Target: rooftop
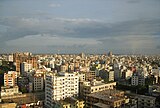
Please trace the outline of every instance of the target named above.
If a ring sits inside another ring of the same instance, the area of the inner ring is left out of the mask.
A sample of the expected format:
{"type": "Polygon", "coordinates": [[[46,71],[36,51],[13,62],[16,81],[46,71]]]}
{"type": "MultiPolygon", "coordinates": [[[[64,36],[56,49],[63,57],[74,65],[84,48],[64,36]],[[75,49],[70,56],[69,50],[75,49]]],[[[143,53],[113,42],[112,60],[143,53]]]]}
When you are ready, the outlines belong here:
{"type": "Polygon", "coordinates": [[[120,100],[122,100],[126,97],[123,95],[122,96],[119,94],[124,94],[124,92],[123,91],[119,91],[119,90],[114,89],[112,90],[107,90],[99,92],[94,93],[87,95],[90,97],[92,97],[104,100],[112,102],[120,100]]]}

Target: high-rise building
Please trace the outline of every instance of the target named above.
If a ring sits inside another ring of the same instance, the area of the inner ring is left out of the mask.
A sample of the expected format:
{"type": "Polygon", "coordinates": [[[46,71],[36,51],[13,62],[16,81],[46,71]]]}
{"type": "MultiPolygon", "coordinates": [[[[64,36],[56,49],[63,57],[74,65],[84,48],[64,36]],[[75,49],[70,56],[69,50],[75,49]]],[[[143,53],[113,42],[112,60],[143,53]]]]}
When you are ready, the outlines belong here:
{"type": "Polygon", "coordinates": [[[45,91],[45,104],[47,108],[50,108],[54,106],[56,101],[63,100],[68,97],[71,97],[78,96],[79,90],[79,78],[78,73],[75,72],[71,73],[66,73],[62,72],[56,73],[50,72],[46,74],[45,91]]]}
{"type": "Polygon", "coordinates": [[[44,87],[44,79],[42,74],[35,74],[33,77],[33,90],[36,91],[43,91],[44,87]]]}
{"type": "Polygon", "coordinates": [[[4,73],[4,86],[16,86],[17,84],[17,74],[19,74],[15,71],[8,71],[8,73],[4,73]]]}

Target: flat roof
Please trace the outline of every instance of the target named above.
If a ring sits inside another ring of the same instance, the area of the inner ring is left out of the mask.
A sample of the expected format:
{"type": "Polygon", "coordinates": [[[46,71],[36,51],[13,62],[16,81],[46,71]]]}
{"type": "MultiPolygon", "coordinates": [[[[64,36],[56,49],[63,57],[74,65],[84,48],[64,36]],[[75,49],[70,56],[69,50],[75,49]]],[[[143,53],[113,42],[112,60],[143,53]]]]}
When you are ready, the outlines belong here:
{"type": "Polygon", "coordinates": [[[123,93],[125,92],[121,91],[113,89],[114,90],[107,90],[103,91],[90,94],[87,95],[87,96],[96,98],[104,100],[111,102],[122,100],[126,97],[122,96],[121,97],[116,95],[116,94],[123,93]]]}

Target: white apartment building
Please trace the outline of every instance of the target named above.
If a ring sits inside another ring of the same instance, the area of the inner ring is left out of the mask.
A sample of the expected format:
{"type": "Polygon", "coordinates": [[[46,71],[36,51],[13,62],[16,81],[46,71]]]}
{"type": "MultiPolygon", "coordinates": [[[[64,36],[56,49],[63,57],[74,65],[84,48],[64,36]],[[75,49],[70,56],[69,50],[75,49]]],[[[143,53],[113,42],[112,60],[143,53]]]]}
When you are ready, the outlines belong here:
{"type": "Polygon", "coordinates": [[[36,91],[43,91],[44,87],[44,79],[42,74],[35,74],[33,78],[33,87],[34,85],[33,90],[36,91]]]}
{"type": "Polygon", "coordinates": [[[21,73],[27,72],[32,69],[32,64],[26,63],[28,62],[25,62],[21,63],[21,73]]]}
{"type": "Polygon", "coordinates": [[[54,106],[54,102],[61,100],[63,100],[68,97],[77,96],[78,96],[79,90],[79,78],[78,73],[75,72],[71,73],[66,73],[62,72],[56,73],[50,72],[46,74],[45,91],[45,104],[47,108],[50,108],[54,106]]]}
{"type": "Polygon", "coordinates": [[[4,73],[4,86],[16,86],[17,84],[17,72],[15,71],[8,71],[8,73],[4,73]]]}

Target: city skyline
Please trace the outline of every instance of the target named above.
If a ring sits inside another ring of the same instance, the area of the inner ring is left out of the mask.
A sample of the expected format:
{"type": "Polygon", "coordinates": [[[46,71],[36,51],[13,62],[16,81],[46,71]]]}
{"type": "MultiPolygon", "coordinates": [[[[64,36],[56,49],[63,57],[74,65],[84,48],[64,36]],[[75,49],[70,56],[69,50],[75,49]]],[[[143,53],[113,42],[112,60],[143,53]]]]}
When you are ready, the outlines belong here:
{"type": "Polygon", "coordinates": [[[110,51],[120,54],[124,53],[129,54],[156,54],[160,53],[160,12],[160,0],[125,0],[121,1],[117,0],[84,0],[80,1],[76,0],[44,0],[46,1],[40,0],[36,1],[28,0],[29,1],[21,0],[22,1],[16,0],[12,1],[6,0],[0,0],[0,53],[7,53],[19,51],[27,51],[35,53],[78,53],[82,52],[87,53],[102,53],[110,51]]]}

